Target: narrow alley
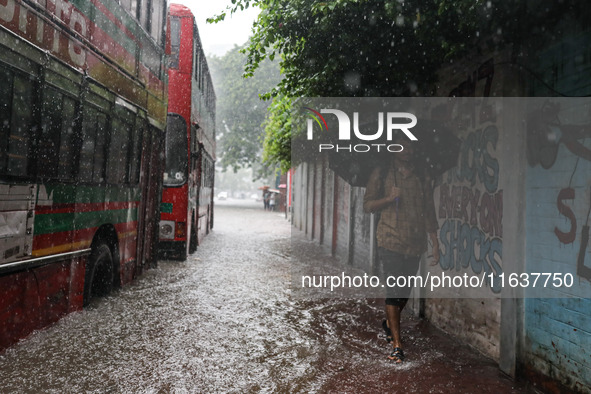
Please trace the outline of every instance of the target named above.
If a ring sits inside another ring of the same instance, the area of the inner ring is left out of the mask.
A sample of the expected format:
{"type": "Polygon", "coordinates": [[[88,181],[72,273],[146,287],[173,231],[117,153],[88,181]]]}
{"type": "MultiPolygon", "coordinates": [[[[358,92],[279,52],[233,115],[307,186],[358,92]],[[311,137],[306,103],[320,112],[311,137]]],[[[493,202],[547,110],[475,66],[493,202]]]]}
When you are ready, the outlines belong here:
{"type": "Polygon", "coordinates": [[[408,315],[403,320],[402,332],[408,360],[399,366],[387,361],[388,348],[381,329],[383,300],[301,300],[290,297],[290,274],[291,226],[284,214],[264,211],[260,203],[230,200],[217,203],[214,229],[201,246],[186,262],[160,261],[157,269],[147,271],[140,279],[93,304],[89,309],[69,315],[48,328],[34,333],[0,355],[0,393],[160,392],[315,392],[522,393],[531,391],[502,374],[495,363],[424,322],[408,315]]]}

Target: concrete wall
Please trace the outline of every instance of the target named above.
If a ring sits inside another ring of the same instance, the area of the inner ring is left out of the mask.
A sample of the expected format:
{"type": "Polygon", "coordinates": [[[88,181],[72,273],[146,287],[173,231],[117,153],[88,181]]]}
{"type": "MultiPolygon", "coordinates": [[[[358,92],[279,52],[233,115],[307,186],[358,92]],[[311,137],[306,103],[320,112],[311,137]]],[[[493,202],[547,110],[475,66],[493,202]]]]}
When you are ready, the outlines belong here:
{"type": "MultiPolygon", "coordinates": [[[[558,289],[555,298],[532,298],[536,293],[517,288],[485,287],[481,294],[437,293],[423,303],[411,303],[416,309],[441,328],[496,360],[503,371],[515,375],[521,370],[550,390],[572,389],[591,393],[591,246],[587,245],[591,206],[591,108],[560,108],[557,118],[562,125],[583,125],[574,139],[568,140],[569,130],[564,129],[555,141],[542,140],[527,127],[530,120],[521,115],[540,109],[527,107],[532,101],[506,99],[503,120],[486,117],[486,101],[481,101],[473,116],[457,133],[463,142],[457,167],[447,172],[438,183],[434,195],[440,229],[441,261],[435,268],[423,263],[422,272],[457,274],[544,272],[573,272],[576,289],[558,289]]],[[[443,70],[438,95],[485,97],[583,95],[591,94],[591,34],[579,34],[515,61],[511,48],[502,53],[494,53],[457,63],[443,70]],[[521,68],[519,62],[530,65],[521,68]]],[[[327,166],[312,163],[299,166],[294,181],[294,225],[324,245],[327,251],[350,265],[372,270],[372,217],[362,212],[363,188],[353,188],[333,173],[327,166]]]]}
{"type": "MultiPolygon", "coordinates": [[[[474,108],[461,110],[463,119],[454,120],[458,127],[453,131],[462,141],[458,166],[444,174],[434,192],[435,206],[439,224],[440,263],[436,267],[426,266],[432,275],[440,275],[442,271],[450,275],[476,275],[505,272],[503,245],[504,237],[516,237],[511,226],[508,235],[505,214],[504,191],[508,170],[514,166],[514,156],[504,154],[506,134],[514,132],[496,117],[487,97],[502,96],[503,87],[511,69],[494,66],[504,62],[509,54],[505,52],[469,59],[446,68],[441,72],[438,96],[470,97],[465,105],[477,103],[474,108]],[[476,101],[473,97],[483,97],[482,101],[476,101]]],[[[486,288],[476,292],[466,289],[443,289],[426,300],[424,313],[427,318],[444,330],[451,333],[495,360],[500,362],[501,346],[501,287],[490,284],[486,288]],[[438,294],[447,296],[437,299],[438,294]]]]}
{"type": "MultiPolygon", "coordinates": [[[[554,141],[543,140],[530,128],[528,137],[527,196],[526,220],[527,230],[527,263],[529,272],[542,272],[573,273],[577,290],[564,287],[556,291],[555,298],[529,298],[525,300],[525,339],[523,359],[526,368],[562,382],[565,386],[585,392],[591,392],[591,299],[590,270],[582,267],[591,267],[591,247],[587,246],[589,215],[591,207],[591,114],[589,106],[576,108],[578,101],[569,100],[570,105],[562,105],[557,115],[565,133],[554,141]],[[575,138],[574,143],[578,150],[568,143],[568,125],[583,125],[581,138],[575,138]]],[[[591,34],[575,36],[560,42],[540,53],[536,72],[553,83],[549,85],[532,82],[532,95],[543,95],[557,92],[568,95],[589,95],[591,91],[591,64],[590,51],[591,34]]],[[[533,108],[543,112],[550,112],[547,108],[533,108]]]]}

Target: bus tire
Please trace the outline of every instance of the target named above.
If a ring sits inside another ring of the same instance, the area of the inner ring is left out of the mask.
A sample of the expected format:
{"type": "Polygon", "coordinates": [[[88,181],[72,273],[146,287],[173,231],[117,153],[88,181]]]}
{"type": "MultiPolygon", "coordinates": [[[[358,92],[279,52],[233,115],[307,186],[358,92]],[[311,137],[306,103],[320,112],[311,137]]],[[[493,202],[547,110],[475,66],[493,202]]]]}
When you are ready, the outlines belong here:
{"type": "Polygon", "coordinates": [[[107,244],[103,242],[94,247],[89,257],[86,267],[85,273],[84,296],[84,306],[88,306],[94,297],[102,297],[108,295],[112,289],[114,281],[114,272],[113,259],[111,250],[107,244]]]}

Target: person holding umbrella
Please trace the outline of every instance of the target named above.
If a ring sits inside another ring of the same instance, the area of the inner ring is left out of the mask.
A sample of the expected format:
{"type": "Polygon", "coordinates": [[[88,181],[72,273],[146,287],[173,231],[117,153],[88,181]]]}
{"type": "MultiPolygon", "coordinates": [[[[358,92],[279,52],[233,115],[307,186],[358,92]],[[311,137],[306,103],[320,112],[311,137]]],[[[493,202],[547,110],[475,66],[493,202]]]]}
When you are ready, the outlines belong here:
{"type": "MultiPolygon", "coordinates": [[[[374,213],[380,213],[377,228],[378,264],[382,267],[383,283],[390,276],[395,277],[416,275],[422,254],[427,250],[427,233],[432,241],[434,263],[439,262],[439,248],[437,236],[438,225],[435,213],[432,188],[428,179],[421,179],[415,166],[413,142],[409,142],[400,135],[394,141],[404,147],[402,152],[392,153],[393,158],[386,166],[375,168],[369,177],[364,198],[364,211],[374,213]]],[[[405,357],[400,336],[400,321],[401,313],[407,302],[412,288],[408,287],[387,287],[385,306],[387,319],[382,323],[389,342],[393,343],[393,349],[388,358],[398,363],[402,363],[405,357]]]]}

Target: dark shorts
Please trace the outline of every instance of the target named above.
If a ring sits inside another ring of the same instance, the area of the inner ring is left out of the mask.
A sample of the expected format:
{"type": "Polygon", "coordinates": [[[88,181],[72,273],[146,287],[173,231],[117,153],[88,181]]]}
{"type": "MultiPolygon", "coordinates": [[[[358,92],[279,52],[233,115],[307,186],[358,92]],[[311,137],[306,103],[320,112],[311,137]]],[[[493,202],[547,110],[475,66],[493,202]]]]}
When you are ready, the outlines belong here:
{"type": "Polygon", "coordinates": [[[419,267],[421,256],[411,255],[407,255],[389,250],[384,248],[378,247],[378,261],[381,268],[381,276],[382,282],[386,287],[386,305],[403,306],[408,299],[412,288],[406,280],[406,286],[402,287],[394,286],[387,286],[387,277],[397,277],[402,276],[407,277],[416,275],[419,267]]]}

